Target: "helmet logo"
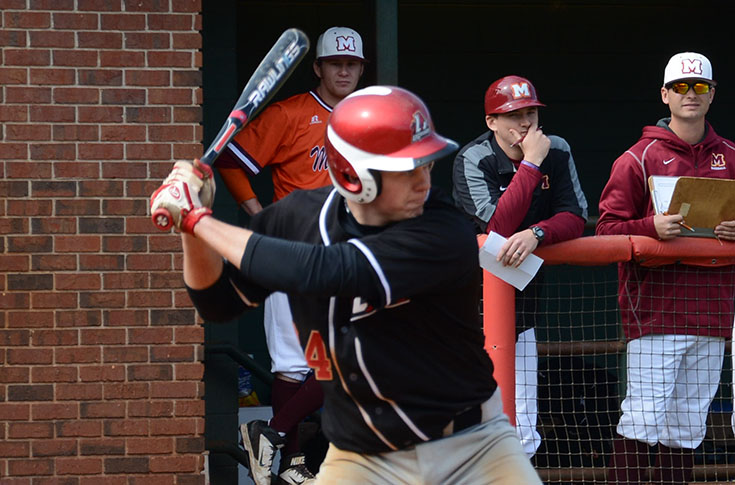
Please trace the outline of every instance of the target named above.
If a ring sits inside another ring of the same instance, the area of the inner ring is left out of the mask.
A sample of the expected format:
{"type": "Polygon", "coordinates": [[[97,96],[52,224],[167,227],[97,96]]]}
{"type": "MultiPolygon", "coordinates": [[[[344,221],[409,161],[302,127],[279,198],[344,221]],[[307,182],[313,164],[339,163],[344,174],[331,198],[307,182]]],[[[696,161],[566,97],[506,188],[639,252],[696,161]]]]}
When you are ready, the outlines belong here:
{"type": "Polygon", "coordinates": [[[702,63],[701,59],[682,59],[682,74],[693,74],[702,75],[703,70],[702,69],[702,63]]]}
{"type": "Polygon", "coordinates": [[[344,51],[355,52],[356,50],[356,42],[354,36],[337,36],[336,39],[337,46],[336,47],[337,51],[340,52],[344,51]]]}
{"type": "Polygon", "coordinates": [[[416,142],[419,141],[430,134],[431,130],[430,129],[429,122],[421,111],[416,111],[412,117],[411,126],[413,133],[412,138],[412,142],[416,142]]]}
{"type": "Polygon", "coordinates": [[[526,81],[522,83],[517,83],[511,84],[512,96],[514,99],[525,98],[530,98],[531,96],[529,85],[526,81]]]}

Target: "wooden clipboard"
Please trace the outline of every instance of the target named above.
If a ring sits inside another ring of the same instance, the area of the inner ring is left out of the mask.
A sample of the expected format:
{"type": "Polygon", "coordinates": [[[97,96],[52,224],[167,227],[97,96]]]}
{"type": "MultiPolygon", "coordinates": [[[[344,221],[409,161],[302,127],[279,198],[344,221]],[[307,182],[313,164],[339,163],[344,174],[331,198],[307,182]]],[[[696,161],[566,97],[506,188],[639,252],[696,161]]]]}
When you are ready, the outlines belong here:
{"type": "Polygon", "coordinates": [[[676,181],[668,208],[668,214],[683,214],[686,224],[695,229],[694,234],[684,230],[681,235],[714,237],[713,229],[721,222],[735,220],[735,179],[722,179],[682,176],[676,181]]]}
{"type": "Polygon", "coordinates": [[[667,212],[671,214],[680,214],[684,216],[684,220],[694,231],[682,231],[681,236],[708,237],[714,237],[714,227],[722,221],[735,220],[735,180],[695,177],[650,176],[648,180],[654,210],[658,213],[667,212]]]}

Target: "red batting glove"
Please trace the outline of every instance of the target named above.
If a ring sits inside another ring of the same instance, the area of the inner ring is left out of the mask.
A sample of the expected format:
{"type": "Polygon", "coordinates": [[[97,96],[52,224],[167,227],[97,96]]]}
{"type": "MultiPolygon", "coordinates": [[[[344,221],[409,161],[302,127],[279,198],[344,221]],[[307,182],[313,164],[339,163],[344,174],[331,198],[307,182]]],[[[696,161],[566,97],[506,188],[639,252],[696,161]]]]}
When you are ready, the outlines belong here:
{"type": "Polygon", "coordinates": [[[181,230],[186,233],[193,234],[194,227],[203,217],[212,215],[212,210],[207,207],[200,207],[189,212],[184,216],[181,225],[181,230]]]}
{"type": "MultiPolygon", "coordinates": [[[[166,229],[173,225],[178,229],[182,229],[183,219],[191,212],[202,207],[197,191],[192,189],[188,183],[178,180],[174,180],[161,186],[152,194],[150,206],[152,216],[156,225],[162,229],[166,229]]],[[[198,218],[194,223],[188,226],[191,228],[198,222],[198,218]]]]}

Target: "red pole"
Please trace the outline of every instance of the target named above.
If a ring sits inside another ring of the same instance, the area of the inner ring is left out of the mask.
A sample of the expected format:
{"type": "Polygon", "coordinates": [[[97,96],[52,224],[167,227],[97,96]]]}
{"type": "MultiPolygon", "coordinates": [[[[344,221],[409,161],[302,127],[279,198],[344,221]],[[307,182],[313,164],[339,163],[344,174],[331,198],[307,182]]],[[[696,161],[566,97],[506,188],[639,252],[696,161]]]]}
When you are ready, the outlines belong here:
{"type": "Polygon", "coordinates": [[[485,348],[494,364],[494,377],[501,391],[504,411],[509,418],[511,424],[515,426],[515,288],[487,271],[483,271],[483,325],[485,336],[485,348]]]}

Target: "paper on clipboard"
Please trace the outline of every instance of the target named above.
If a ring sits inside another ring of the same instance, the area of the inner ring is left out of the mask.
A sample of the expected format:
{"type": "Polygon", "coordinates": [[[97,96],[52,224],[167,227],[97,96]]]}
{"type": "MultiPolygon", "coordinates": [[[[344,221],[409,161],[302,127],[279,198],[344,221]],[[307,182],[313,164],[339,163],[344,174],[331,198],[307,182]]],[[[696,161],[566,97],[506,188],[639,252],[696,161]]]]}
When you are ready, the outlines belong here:
{"type": "Polygon", "coordinates": [[[668,211],[672,198],[676,184],[679,178],[678,176],[650,176],[648,180],[654,211],[658,214],[660,214],[668,211]]]}
{"type": "Polygon", "coordinates": [[[500,235],[494,232],[490,232],[479,253],[480,266],[494,275],[515,287],[519,290],[523,290],[532,279],[536,275],[544,260],[531,253],[518,268],[511,266],[504,266],[496,260],[497,255],[500,249],[507,239],[500,235]]]}

